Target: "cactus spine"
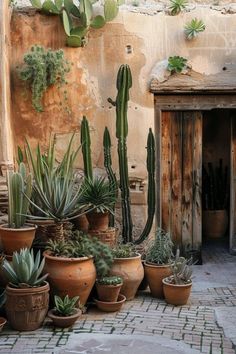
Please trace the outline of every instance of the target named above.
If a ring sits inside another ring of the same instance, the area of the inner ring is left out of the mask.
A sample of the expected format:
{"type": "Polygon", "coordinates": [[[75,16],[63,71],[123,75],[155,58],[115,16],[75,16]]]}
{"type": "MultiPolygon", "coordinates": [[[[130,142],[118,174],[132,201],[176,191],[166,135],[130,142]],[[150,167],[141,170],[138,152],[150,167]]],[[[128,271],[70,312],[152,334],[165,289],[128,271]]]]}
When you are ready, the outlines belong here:
{"type": "MultiPolygon", "coordinates": [[[[111,142],[110,135],[109,131],[107,127],[105,127],[103,138],[104,158],[104,166],[106,170],[111,189],[114,190],[115,188],[116,198],[118,195],[117,181],[115,173],[113,171],[112,167],[111,148],[111,142]]],[[[109,225],[112,227],[114,227],[115,223],[115,219],[113,214],[110,214],[110,221],[109,225]]],[[[115,205],[114,208],[115,210],[115,205]]]]}
{"type": "Polygon", "coordinates": [[[93,173],[91,155],[91,142],[90,137],[89,126],[87,118],[84,115],[83,118],[81,125],[81,141],[83,158],[84,166],[84,173],[86,178],[92,180],[93,178],[93,173]]]}

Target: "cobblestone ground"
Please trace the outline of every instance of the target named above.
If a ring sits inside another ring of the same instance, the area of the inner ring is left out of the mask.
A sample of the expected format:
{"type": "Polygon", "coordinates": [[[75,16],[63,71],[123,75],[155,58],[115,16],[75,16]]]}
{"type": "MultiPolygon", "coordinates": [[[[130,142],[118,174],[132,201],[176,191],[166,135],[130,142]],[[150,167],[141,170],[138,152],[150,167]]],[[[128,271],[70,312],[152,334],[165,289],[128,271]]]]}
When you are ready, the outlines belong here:
{"type": "Polygon", "coordinates": [[[175,307],[167,304],[163,301],[151,298],[148,292],[140,293],[133,301],[127,302],[119,313],[109,314],[102,313],[92,308],[69,330],[54,329],[51,325],[50,320],[46,320],[42,328],[34,332],[18,332],[5,328],[0,335],[0,353],[17,353],[21,354],[36,353],[54,353],[56,348],[64,347],[73,333],[96,333],[126,335],[142,335],[151,336],[160,335],[166,338],[181,341],[195,349],[200,353],[217,354],[235,354],[235,347],[232,341],[225,336],[223,328],[218,325],[215,315],[215,310],[222,307],[232,309],[235,313],[236,299],[236,274],[235,270],[236,256],[231,256],[223,249],[210,249],[203,254],[204,266],[194,266],[195,283],[189,304],[182,307],[175,307]]]}

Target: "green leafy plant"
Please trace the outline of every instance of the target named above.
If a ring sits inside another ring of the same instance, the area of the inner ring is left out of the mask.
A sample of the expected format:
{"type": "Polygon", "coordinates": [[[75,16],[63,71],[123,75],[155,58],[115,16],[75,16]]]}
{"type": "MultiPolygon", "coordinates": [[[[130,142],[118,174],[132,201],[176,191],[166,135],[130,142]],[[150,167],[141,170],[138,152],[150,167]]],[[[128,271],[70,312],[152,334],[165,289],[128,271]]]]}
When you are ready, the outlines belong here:
{"type": "Polygon", "coordinates": [[[18,252],[14,252],[13,255],[12,262],[10,263],[5,259],[2,266],[4,272],[10,283],[11,287],[21,288],[25,288],[41,286],[44,282],[48,275],[48,274],[41,276],[44,266],[45,262],[44,257],[41,262],[40,250],[34,258],[33,250],[30,250],[26,248],[21,250],[18,252]]]}
{"type": "Polygon", "coordinates": [[[204,22],[200,19],[195,18],[190,21],[191,22],[186,23],[185,28],[184,26],[184,31],[186,38],[190,40],[196,37],[199,33],[204,31],[206,27],[205,26],[204,22]]]}
{"type": "Polygon", "coordinates": [[[113,248],[112,250],[112,254],[114,258],[128,258],[133,257],[137,255],[135,248],[133,244],[127,243],[129,244],[120,244],[113,248]]]}
{"type": "Polygon", "coordinates": [[[119,276],[106,276],[108,277],[104,277],[97,279],[97,283],[103,285],[119,285],[123,283],[123,279],[119,276]]]}
{"type": "Polygon", "coordinates": [[[55,308],[54,310],[56,315],[64,317],[70,316],[74,314],[77,308],[76,309],[76,304],[78,301],[79,300],[79,296],[74,296],[76,297],[70,298],[67,294],[64,298],[64,299],[56,295],[54,297],[55,308]]]}
{"type": "Polygon", "coordinates": [[[21,162],[19,166],[18,172],[14,172],[10,171],[7,172],[7,180],[9,201],[8,206],[8,223],[9,227],[18,229],[25,225],[26,221],[26,216],[28,212],[32,190],[32,175],[30,174],[27,175],[25,164],[21,162]]]}
{"type": "Polygon", "coordinates": [[[19,76],[21,80],[29,82],[31,88],[32,94],[32,104],[37,112],[42,112],[43,110],[42,102],[43,96],[46,91],[49,87],[53,85],[57,85],[57,87],[61,87],[62,85],[67,83],[65,78],[67,73],[70,71],[70,66],[69,62],[65,59],[63,50],[59,50],[55,51],[48,49],[48,50],[41,46],[36,45],[31,48],[30,52],[25,54],[24,59],[24,63],[23,67],[19,71],[19,76]]]}
{"type": "Polygon", "coordinates": [[[188,260],[184,257],[180,257],[180,252],[178,248],[174,261],[171,265],[171,268],[173,275],[168,278],[167,278],[170,283],[176,284],[178,285],[191,283],[192,275],[192,270],[190,266],[192,262],[192,259],[188,260]]]}
{"type": "Polygon", "coordinates": [[[90,137],[89,124],[87,119],[84,115],[81,124],[81,142],[83,159],[84,167],[84,174],[87,180],[93,180],[93,170],[92,166],[91,149],[91,141],[90,137]]]}
{"type": "Polygon", "coordinates": [[[187,68],[187,59],[183,57],[177,56],[173,56],[168,58],[168,64],[167,69],[172,73],[180,73],[185,69],[187,68]]]}
{"type": "Polygon", "coordinates": [[[117,16],[121,2],[117,0],[105,0],[103,5],[104,11],[104,15],[93,15],[93,4],[97,2],[97,0],[80,0],[79,4],[78,6],[74,0],[56,0],[54,1],[50,0],[46,0],[42,2],[39,0],[30,0],[32,5],[33,6],[42,12],[51,15],[59,15],[61,18],[63,24],[64,30],[67,36],[67,45],[71,47],[80,47],[85,45],[87,41],[88,34],[91,28],[96,29],[102,28],[106,23],[113,20],[117,16]]]}
{"type": "Polygon", "coordinates": [[[154,263],[158,265],[164,264],[168,264],[170,263],[172,258],[173,258],[173,243],[171,239],[170,234],[159,228],[156,232],[155,239],[150,242],[148,246],[148,248],[146,252],[146,261],[152,263],[154,263]]]}
{"type": "Polygon", "coordinates": [[[169,8],[171,15],[175,16],[176,15],[177,15],[186,8],[186,7],[188,3],[188,1],[186,0],[170,0],[170,4],[169,8]]]}

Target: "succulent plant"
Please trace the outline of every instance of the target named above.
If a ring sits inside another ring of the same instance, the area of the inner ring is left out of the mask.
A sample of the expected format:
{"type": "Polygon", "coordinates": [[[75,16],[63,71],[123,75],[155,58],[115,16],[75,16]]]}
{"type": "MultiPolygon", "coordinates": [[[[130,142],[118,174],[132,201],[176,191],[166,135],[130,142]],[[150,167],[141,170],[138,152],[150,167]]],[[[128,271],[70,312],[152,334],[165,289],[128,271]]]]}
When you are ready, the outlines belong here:
{"type": "Polygon", "coordinates": [[[176,15],[177,15],[186,8],[186,7],[188,3],[188,1],[186,0],[170,0],[170,4],[169,8],[171,15],[175,16],[176,15]]]}
{"type": "Polygon", "coordinates": [[[41,262],[40,250],[34,258],[33,250],[30,251],[28,248],[25,248],[13,253],[12,263],[10,263],[5,259],[3,263],[2,268],[9,281],[11,286],[18,288],[25,288],[41,286],[44,282],[48,275],[48,274],[41,276],[44,266],[45,262],[44,257],[41,262]]]}
{"type": "Polygon", "coordinates": [[[168,58],[168,64],[167,69],[172,73],[180,73],[185,69],[187,68],[187,59],[183,57],[177,56],[173,56],[168,58]]]}
{"type": "Polygon", "coordinates": [[[128,258],[133,257],[137,255],[134,245],[129,243],[127,244],[118,244],[116,247],[112,248],[112,254],[114,258],[128,258]]]}
{"type": "Polygon", "coordinates": [[[185,25],[184,30],[184,31],[186,38],[190,40],[196,37],[199,33],[204,31],[206,27],[205,26],[204,22],[200,19],[195,18],[193,19],[185,25]]]}
{"type": "Polygon", "coordinates": [[[93,179],[92,159],[91,158],[91,146],[90,148],[91,143],[89,127],[88,121],[86,117],[84,115],[83,118],[81,125],[81,142],[83,158],[84,166],[84,174],[86,178],[87,179],[92,181],[93,179]]]}
{"type": "Polygon", "coordinates": [[[170,263],[173,257],[173,243],[171,239],[170,234],[159,228],[158,228],[156,232],[155,239],[150,242],[147,249],[146,254],[146,261],[148,262],[158,264],[156,265],[168,264],[170,263]]]}
{"type": "Polygon", "coordinates": [[[79,296],[74,296],[76,297],[71,298],[67,295],[63,298],[60,297],[56,295],[54,297],[55,309],[54,307],[55,314],[59,316],[64,317],[70,316],[74,314],[76,309],[77,309],[76,304],[78,302],[79,298],[79,296]]]}
{"type": "Polygon", "coordinates": [[[171,267],[173,275],[172,276],[168,278],[170,282],[179,285],[183,284],[187,284],[191,282],[192,274],[192,270],[190,267],[191,263],[192,265],[192,259],[188,260],[184,257],[180,257],[180,252],[178,248],[173,264],[172,262],[171,267]]]}
{"type": "Polygon", "coordinates": [[[97,281],[98,284],[105,285],[118,285],[123,283],[123,279],[119,276],[108,276],[106,277],[98,278],[97,281]]]}

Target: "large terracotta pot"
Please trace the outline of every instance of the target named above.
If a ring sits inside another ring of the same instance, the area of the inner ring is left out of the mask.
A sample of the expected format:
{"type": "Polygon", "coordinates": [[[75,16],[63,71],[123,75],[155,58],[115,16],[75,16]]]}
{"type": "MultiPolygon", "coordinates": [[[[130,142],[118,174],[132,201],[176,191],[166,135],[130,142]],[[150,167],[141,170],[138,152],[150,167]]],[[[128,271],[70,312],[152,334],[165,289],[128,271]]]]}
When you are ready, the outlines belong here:
{"type": "Polygon", "coordinates": [[[69,297],[79,296],[79,301],[82,305],[86,304],[88,297],[92,289],[96,279],[96,269],[94,265],[92,257],[71,258],[61,257],[57,257],[53,256],[48,252],[44,252],[45,262],[44,273],[49,273],[48,280],[50,284],[51,290],[53,295],[57,295],[61,297],[65,297],[68,293],[69,297]]]}
{"type": "Polygon", "coordinates": [[[86,214],[88,222],[89,222],[89,230],[94,230],[105,231],[108,229],[109,225],[109,214],[108,212],[104,213],[90,212],[86,214]]]}
{"type": "Polygon", "coordinates": [[[122,282],[121,284],[113,285],[99,284],[97,281],[96,283],[96,287],[98,298],[100,301],[107,302],[116,302],[118,298],[122,286],[122,282]]]}
{"type": "Polygon", "coordinates": [[[151,293],[152,296],[158,298],[164,298],[163,288],[162,279],[163,279],[171,275],[172,273],[170,266],[171,265],[158,265],[146,262],[144,264],[145,277],[146,275],[147,280],[151,293]]]}
{"type": "Polygon", "coordinates": [[[210,238],[219,238],[224,236],[227,230],[228,224],[228,215],[226,210],[207,210],[203,211],[203,235],[210,238]]]}
{"type": "Polygon", "coordinates": [[[14,251],[18,251],[22,248],[31,248],[34,239],[37,226],[31,224],[27,224],[23,227],[19,229],[9,228],[7,224],[0,225],[0,235],[2,243],[3,251],[8,255],[12,255],[14,251]]]}
{"type": "Polygon", "coordinates": [[[48,310],[49,298],[49,285],[46,281],[44,285],[39,287],[19,289],[8,286],[6,288],[6,303],[5,305],[7,317],[10,324],[13,329],[21,331],[30,331],[38,329],[42,324],[46,316],[48,310]]]}
{"type": "Polygon", "coordinates": [[[123,284],[120,292],[125,296],[127,300],[131,300],[134,298],[140,284],[144,276],[144,271],[141,259],[141,255],[139,253],[137,256],[128,258],[115,258],[112,266],[110,271],[110,275],[116,275],[122,277],[123,281],[123,284]]]}
{"type": "Polygon", "coordinates": [[[173,284],[167,281],[167,278],[166,278],[162,280],[165,299],[166,302],[173,305],[178,306],[187,304],[188,300],[190,296],[192,286],[192,282],[183,285],[173,284]]]}

